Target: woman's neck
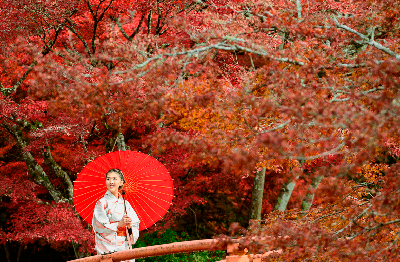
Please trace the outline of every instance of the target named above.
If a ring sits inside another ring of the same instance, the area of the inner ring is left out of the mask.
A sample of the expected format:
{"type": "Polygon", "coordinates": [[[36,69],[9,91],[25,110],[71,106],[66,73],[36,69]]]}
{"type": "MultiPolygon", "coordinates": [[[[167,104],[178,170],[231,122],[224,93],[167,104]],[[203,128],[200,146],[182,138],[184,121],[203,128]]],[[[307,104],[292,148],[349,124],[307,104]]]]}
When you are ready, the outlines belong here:
{"type": "Polygon", "coordinates": [[[109,191],[110,193],[114,195],[118,200],[119,197],[119,192],[117,191],[113,192],[109,191]]]}

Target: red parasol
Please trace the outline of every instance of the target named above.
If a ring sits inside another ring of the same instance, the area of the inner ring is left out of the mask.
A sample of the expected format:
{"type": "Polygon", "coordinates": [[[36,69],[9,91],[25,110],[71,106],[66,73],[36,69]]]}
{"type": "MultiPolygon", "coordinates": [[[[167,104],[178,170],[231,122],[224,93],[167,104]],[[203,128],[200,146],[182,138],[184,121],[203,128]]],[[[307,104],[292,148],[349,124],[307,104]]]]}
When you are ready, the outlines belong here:
{"type": "Polygon", "coordinates": [[[82,217],[86,221],[91,224],[94,208],[97,201],[104,196],[107,190],[105,183],[105,176],[107,171],[113,168],[117,168],[123,171],[125,180],[124,190],[126,191],[125,198],[131,205],[137,214],[141,222],[139,228],[141,230],[148,228],[164,216],[172,202],[173,194],[173,185],[172,180],[166,168],[159,161],[148,155],[138,152],[129,150],[112,152],[99,157],[87,164],[79,174],[74,183],[73,198],[76,210],[82,217]]]}

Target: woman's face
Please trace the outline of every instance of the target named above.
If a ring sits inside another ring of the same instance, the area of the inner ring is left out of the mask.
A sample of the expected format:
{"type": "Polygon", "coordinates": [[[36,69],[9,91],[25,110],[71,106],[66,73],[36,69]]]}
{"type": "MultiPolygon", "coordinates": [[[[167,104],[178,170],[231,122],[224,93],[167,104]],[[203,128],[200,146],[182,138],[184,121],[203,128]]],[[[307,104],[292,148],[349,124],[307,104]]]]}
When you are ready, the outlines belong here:
{"type": "Polygon", "coordinates": [[[117,196],[119,187],[123,185],[123,182],[120,177],[118,173],[114,172],[111,172],[107,174],[106,179],[106,186],[108,190],[112,193],[117,196]]]}

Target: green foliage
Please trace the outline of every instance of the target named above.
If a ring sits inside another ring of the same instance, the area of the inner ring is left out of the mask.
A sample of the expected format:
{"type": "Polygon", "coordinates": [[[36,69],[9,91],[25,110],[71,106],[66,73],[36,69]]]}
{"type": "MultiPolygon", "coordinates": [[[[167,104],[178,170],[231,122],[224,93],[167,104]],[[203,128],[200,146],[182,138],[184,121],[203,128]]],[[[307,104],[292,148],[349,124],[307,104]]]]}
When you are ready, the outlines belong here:
{"type": "MultiPolygon", "coordinates": [[[[208,251],[204,251],[200,252],[197,252],[181,254],[172,254],[164,256],[151,257],[138,259],[135,261],[140,262],[162,262],[166,261],[171,262],[187,261],[200,262],[204,262],[221,260],[224,256],[226,252],[220,251],[216,251],[212,252],[208,251]]],[[[149,233],[142,235],[135,244],[134,247],[135,248],[158,245],[171,243],[175,242],[190,241],[191,239],[188,233],[184,232],[179,233],[168,228],[165,232],[161,233],[157,232],[149,233]]]]}

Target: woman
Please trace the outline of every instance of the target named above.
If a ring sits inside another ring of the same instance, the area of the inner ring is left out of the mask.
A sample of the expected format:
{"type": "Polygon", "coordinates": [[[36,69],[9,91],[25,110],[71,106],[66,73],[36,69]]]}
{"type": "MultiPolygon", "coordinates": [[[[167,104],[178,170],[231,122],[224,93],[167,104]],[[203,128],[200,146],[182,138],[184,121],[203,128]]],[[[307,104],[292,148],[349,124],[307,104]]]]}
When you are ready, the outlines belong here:
{"type": "Polygon", "coordinates": [[[127,237],[126,228],[131,228],[133,237],[131,240],[133,245],[136,242],[139,236],[139,230],[138,230],[140,221],[128,201],[124,201],[119,191],[123,186],[125,181],[122,171],[118,169],[111,169],[106,174],[106,183],[107,191],[104,196],[97,202],[94,210],[92,223],[95,234],[95,249],[98,254],[102,254],[125,250],[130,248],[127,237]]]}

